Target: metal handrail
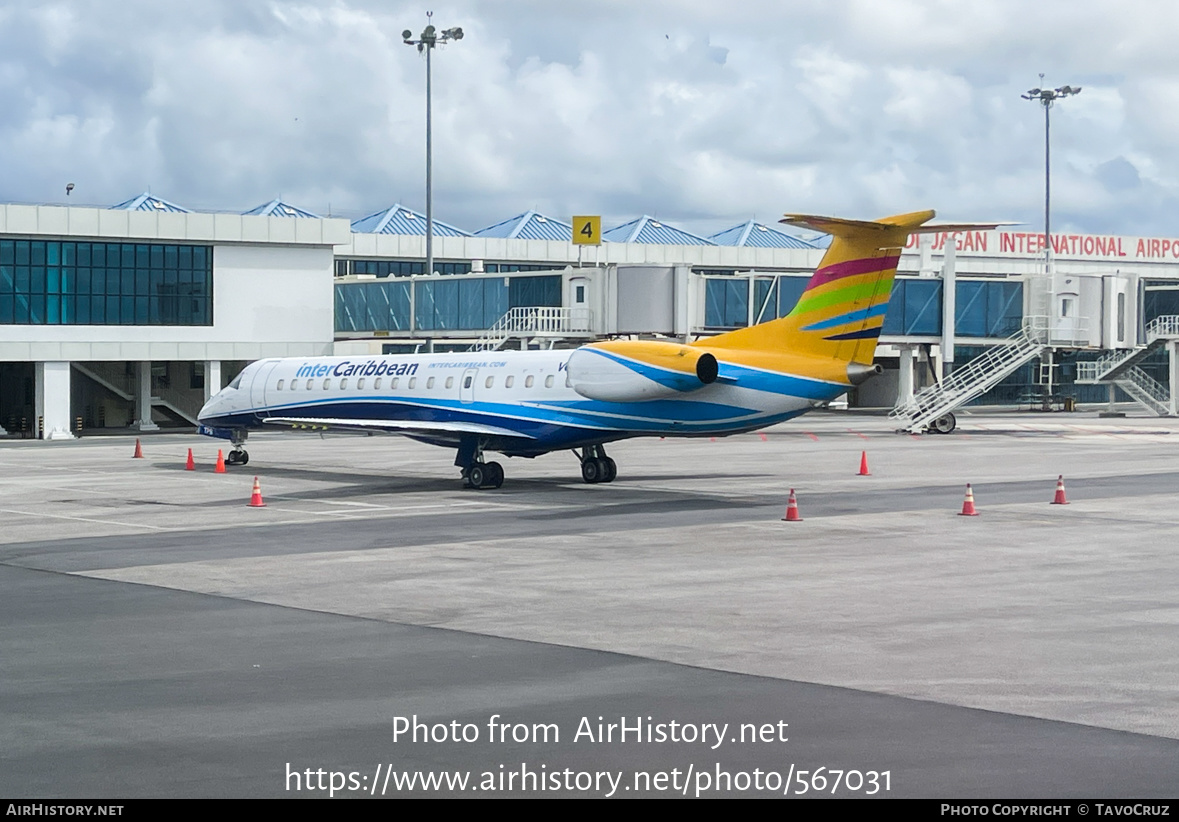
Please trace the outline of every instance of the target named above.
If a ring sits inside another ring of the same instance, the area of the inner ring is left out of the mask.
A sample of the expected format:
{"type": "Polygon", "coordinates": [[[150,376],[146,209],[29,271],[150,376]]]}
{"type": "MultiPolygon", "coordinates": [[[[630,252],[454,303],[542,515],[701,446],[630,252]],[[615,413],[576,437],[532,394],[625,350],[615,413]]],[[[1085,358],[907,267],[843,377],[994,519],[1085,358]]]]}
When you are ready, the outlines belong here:
{"type": "Polygon", "coordinates": [[[1137,366],[1131,366],[1127,371],[1127,382],[1132,382],[1141,388],[1157,401],[1165,403],[1169,398],[1169,392],[1167,388],[1137,366]]]}
{"type": "Polygon", "coordinates": [[[1179,337],[1179,315],[1160,315],[1153,320],[1147,326],[1146,331],[1148,341],[1153,341],[1154,339],[1163,338],[1179,337]]]}
{"type": "Polygon", "coordinates": [[[587,333],[592,331],[592,310],[584,308],[549,307],[513,307],[494,323],[481,338],[472,345],[471,351],[483,351],[497,348],[505,341],[515,335],[539,334],[587,333]]]}
{"type": "Polygon", "coordinates": [[[919,428],[932,419],[983,393],[1013,369],[1040,351],[1044,346],[1043,338],[1048,328],[1047,317],[1029,316],[1025,320],[1020,330],[1002,344],[989,349],[962,368],[953,372],[939,383],[924,388],[908,402],[893,409],[890,418],[907,418],[910,430],[919,428]]]}

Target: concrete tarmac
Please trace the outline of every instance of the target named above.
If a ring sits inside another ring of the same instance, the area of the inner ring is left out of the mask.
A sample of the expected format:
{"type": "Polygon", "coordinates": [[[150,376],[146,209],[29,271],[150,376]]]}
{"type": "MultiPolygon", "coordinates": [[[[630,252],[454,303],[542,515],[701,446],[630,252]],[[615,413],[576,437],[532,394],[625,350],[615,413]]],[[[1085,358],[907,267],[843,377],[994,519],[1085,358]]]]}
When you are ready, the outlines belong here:
{"type": "Polygon", "coordinates": [[[1174,796],[1179,767],[1179,594],[1175,593],[1179,424],[1151,418],[1100,420],[1091,414],[972,413],[952,436],[895,435],[886,418],[825,411],[755,434],[700,440],[636,440],[608,446],[620,475],[611,485],[584,486],[571,454],[503,461],[508,480],[496,491],[463,491],[449,452],[394,437],[335,437],[268,432],[250,439],[250,465],[212,473],[218,442],[186,435],[144,437],[145,460],[133,460],[131,438],[91,438],[69,443],[0,442],[0,697],[6,707],[0,725],[0,794],[43,797],[466,795],[742,795],[783,794],[961,798],[1174,796]],[[782,523],[788,489],[796,488],[803,522],[782,523]],[[405,786],[418,771],[469,783],[405,786]],[[972,483],[979,517],[959,517],[966,483],[972,483]],[[1051,506],[1057,475],[1064,475],[1070,505],[1051,506]],[[255,473],[268,506],[246,507],[255,473]],[[872,476],[856,476],[864,450],[872,476]],[[199,470],[183,470],[191,446],[199,470]]]}

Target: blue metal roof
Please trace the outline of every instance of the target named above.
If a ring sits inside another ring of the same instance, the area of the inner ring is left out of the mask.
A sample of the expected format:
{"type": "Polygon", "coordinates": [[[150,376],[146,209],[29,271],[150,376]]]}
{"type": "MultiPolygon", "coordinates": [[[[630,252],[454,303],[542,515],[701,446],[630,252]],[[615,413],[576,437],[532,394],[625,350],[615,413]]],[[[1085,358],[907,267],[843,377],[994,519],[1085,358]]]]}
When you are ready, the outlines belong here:
{"type": "MultiPolygon", "coordinates": [[[[354,233],[373,233],[397,235],[426,235],[426,217],[420,213],[399,204],[352,222],[351,228],[354,233]]],[[[454,236],[469,237],[471,234],[434,218],[433,223],[433,236],[454,236]]]]}
{"type": "Polygon", "coordinates": [[[765,225],[752,220],[708,237],[718,245],[750,247],[813,249],[819,247],[775,227],[765,225]]]}
{"type": "Polygon", "coordinates": [[[189,209],[151,195],[146,192],[136,197],[119,204],[109,207],[113,210],[128,210],[154,212],[191,213],[189,209]]]}
{"type": "Polygon", "coordinates": [[[286,217],[319,218],[319,215],[307,211],[275,199],[268,203],[242,213],[246,216],[263,216],[286,217]]]}
{"type": "Polygon", "coordinates": [[[484,237],[552,240],[572,242],[572,225],[543,215],[533,211],[529,211],[475,232],[474,236],[484,237]]]}
{"type": "Polygon", "coordinates": [[[717,245],[713,241],[674,227],[664,224],[649,216],[645,216],[603,232],[603,239],[612,242],[626,242],[656,244],[700,245],[717,245]]]}

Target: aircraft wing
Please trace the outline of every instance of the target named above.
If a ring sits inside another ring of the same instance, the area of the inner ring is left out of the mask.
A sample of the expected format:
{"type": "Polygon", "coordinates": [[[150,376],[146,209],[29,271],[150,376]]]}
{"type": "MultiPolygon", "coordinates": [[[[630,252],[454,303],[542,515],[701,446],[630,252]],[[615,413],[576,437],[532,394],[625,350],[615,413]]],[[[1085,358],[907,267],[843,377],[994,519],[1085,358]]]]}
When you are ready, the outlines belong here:
{"type": "Polygon", "coordinates": [[[299,429],[355,431],[379,431],[410,436],[439,436],[471,434],[529,439],[535,438],[510,429],[476,423],[436,421],[404,421],[380,419],[280,417],[266,417],[262,422],[267,425],[281,425],[299,429]]]}

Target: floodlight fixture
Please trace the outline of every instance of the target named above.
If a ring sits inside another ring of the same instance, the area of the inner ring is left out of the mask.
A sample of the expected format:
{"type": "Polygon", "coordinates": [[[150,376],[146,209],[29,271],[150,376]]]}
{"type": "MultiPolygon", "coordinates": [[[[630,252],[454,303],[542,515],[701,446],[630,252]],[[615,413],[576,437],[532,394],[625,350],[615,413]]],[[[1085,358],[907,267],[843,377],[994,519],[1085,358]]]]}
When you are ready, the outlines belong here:
{"type": "MultiPolygon", "coordinates": [[[[426,247],[426,267],[425,274],[434,274],[432,200],[432,130],[431,53],[439,43],[461,40],[464,35],[460,27],[449,28],[439,33],[431,21],[433,12],[427,11],[428,23],[417,40],[412,39],[412,32],[408,29],[402,32],[403,42],[407,45],[415,46],[420,53],[424,52],[426,57],[426,247]]],[[[416,308],[415,289],[411,272],[410,291],[410,308],[409,329],[412,336],[416,323],[416,308]]]]}
{"type": "MultiPolygon", "coordinates": [[[[1065,85],[1055,89],[1039,88],[1032,89],[1020,96],[1024,99],[1032,100],[1040,103],[1044,107],[1045,124],[1045,232],[1044,230],[1046,273],[1050,274],[1052,269],[1052,255],[1050,225],[1050,122],[1049,113],[1054,101],[1078,94],[1082,88],[1065,85]]],[[[1042,83],[1044,75],[1040,75],[1042,83]]]]}

